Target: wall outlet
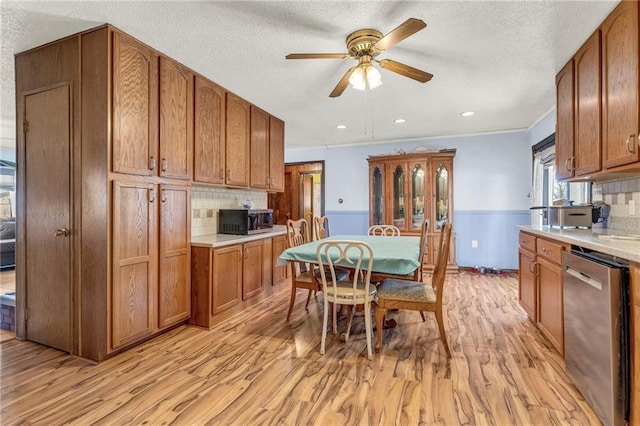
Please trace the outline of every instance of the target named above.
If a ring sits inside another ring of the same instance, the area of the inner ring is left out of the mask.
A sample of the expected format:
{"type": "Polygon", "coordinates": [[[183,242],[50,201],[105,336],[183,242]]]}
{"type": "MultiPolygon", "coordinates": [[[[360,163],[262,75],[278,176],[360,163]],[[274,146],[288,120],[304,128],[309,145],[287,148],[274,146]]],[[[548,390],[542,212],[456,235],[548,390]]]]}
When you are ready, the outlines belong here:
{"type": "Polygon", "coordinates": [[[628,207],[629,210],[628,211],[630,216],[634,216],[636,213],[635,204],[635,200],[631,199],[633,200],[629,200],[628,207]]]}
{"type": "Polygon", "coordinates": [[[471,243],[471,247],[474,248],[478,248],[478,244],[477,240],[472,240],[471,243]]]}
{"type": "Polygon", "coordinates": [[[592,197],[592,201],[601,201],[603,200],[603,196],[602,187],[598,186],[594,186],[593,188],[592,197]]]}

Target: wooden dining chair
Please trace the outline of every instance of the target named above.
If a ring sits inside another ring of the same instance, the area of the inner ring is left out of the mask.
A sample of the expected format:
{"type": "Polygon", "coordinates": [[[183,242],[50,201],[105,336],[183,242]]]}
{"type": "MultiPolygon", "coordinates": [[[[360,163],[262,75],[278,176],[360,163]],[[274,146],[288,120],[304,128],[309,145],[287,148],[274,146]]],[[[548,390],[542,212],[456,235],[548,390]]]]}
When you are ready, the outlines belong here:
{"type": "MultiPolygon", "coordinates": [[[[376,291],[376,287],[370,283],[371,271],[374,257],[372,248],[367,243],[360,241],[336,240],[328,240],[321,243],[317,249],[317,256],[324,295],[324,305],[323,328],[320,353],[324,355],[325,349],[329,310],[332,311],[333,334],[337,334],[337,305],[346,305],[351,307],[349,317],[357,305],[364,305],[365,332],[366,336],[368,358],[372,359],[371,341],[372,337],[372,305],[376,291]],[[342,266],[347,266],[353,270],[352,278],[346,277],[341,279],[338,274],[340,270],[336,264],[340,262],[342,266]]],[[[345,336],[345,341],[349,339],[351,321],[350,317],[347,322],[347,328],[345,336]]]]}
{"type": "Polygon", "coordinates": [[[375,305],[376,337],[375,350],[379,351],[382,345],[383,322],[387,309],[393,309],[412,310],[421,312],[426,311],[434,312],[436,317],[441,339],[448,358],[451,358],[451,353],[448,345],[444,328],[443,311],[442,305],[446,271],[449,254],[452,224],[445,222],[442,226],[435,265],[434,272],[430,284],[426,284],[421,281],[403,280],[391,278],[384,279],[378,287],[377,300],[375,305]]]}
{"type": "Polygon", "coordinates": [[[330,236],[329,220],[328,216],[314,216],[314,222],[315,238],[319,240],[319,239],[323,239],[330,236]]]}
{"type": "Polygon", "coordinates": [[[393,225],[372,225],[368,230],[368,235],[375,236],[400,236],[401,234],[399,228],[393,225]]]}
{"type": "MultiPolygon", "coordinates": [[[[322,291],[322,285],[320,281],[320,273],[316,265],[303,262],[291,261],[289,263],[291,270],[291,294],[289,307],[287,317],[287,321],[289,320],[295,303],[296,294],[298,289],[304,289],[308,290],[307,300],[305,306],[306,310],[311,299],[311,295],[317,291],[322,291]]],[[[287,219],[287,247],[295,247],[310,242],[308,222],[303,218],[296,220],[287,219]]],[[[349,270],[342,270],[337,275],[341,278],[349,274],[349,270]]]]}

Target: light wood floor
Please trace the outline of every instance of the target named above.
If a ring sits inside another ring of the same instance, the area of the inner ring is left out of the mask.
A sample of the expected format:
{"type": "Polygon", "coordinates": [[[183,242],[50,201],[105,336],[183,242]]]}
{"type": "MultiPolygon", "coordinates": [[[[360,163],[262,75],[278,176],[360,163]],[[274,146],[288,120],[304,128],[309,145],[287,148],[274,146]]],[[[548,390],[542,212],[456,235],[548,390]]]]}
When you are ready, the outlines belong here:
{"type": "Polygon", "coordinates": [[[429,314],[424,324],[416,312],[392,313],[400,325],[384,332],[384,348],[368,362],[362,316],[354,321],[354,334],[346,344],[329,335],[326,356],[319,355],[321,320],[321,295],[305,310],[301,291],[290,323],[285,322],[289,293],[285,290],[210,332],[184,326],[95,366],[53,350],[29,342],[11,341],[1,344],[1,425],[22,424],[218,424],[225,425],[272,424],[303,425],[392,424],[499,425],[600,424],[563,371],[563,361],[542,337],[517,304],[517,278],[462,274],[448,277],[445,322],[454,359],[448,362],[438,337],[435,319],[429,314]]]}

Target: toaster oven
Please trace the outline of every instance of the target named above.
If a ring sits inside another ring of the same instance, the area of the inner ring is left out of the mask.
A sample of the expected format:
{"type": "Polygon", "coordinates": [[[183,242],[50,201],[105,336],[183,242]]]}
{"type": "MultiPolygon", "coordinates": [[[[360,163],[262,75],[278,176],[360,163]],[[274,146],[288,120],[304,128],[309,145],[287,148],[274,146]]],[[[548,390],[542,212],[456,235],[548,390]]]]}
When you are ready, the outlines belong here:
{"type": "Polygon", "coordinates": [[[548,220],[550,226],[565,227],[581,227],[590,228],[592,224],[598,221],[599,213],[598,209],[589,204],[589,205],[548,206],[548,220]]]}

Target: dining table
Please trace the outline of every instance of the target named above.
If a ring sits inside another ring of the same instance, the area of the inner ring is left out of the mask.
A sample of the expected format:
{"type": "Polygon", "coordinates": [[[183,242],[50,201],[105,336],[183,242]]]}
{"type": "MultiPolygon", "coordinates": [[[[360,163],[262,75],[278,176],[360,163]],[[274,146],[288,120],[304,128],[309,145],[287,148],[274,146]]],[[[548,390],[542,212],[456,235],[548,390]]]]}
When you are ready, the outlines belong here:
{"type": "MultiPolygon", "coordinates": [[[[412,236],[380,236],[358,235],[336,235],[286,249],[278,258],[276,266],[284,266],[289,261],[296,261],[317,264],[317,248],[321,242],[329,240],[344,240],[365,242],[371,246],[373,253],[372,272],[399,275],[410,275],[422,264],[419,260],[420,238],[412,236]]],[[[338,266],[349,267],[350,265],[346,260],[337,264],[338,266]]],[[[368,256],[364,256],[363,264],[369,261],[368,256]]]]}

